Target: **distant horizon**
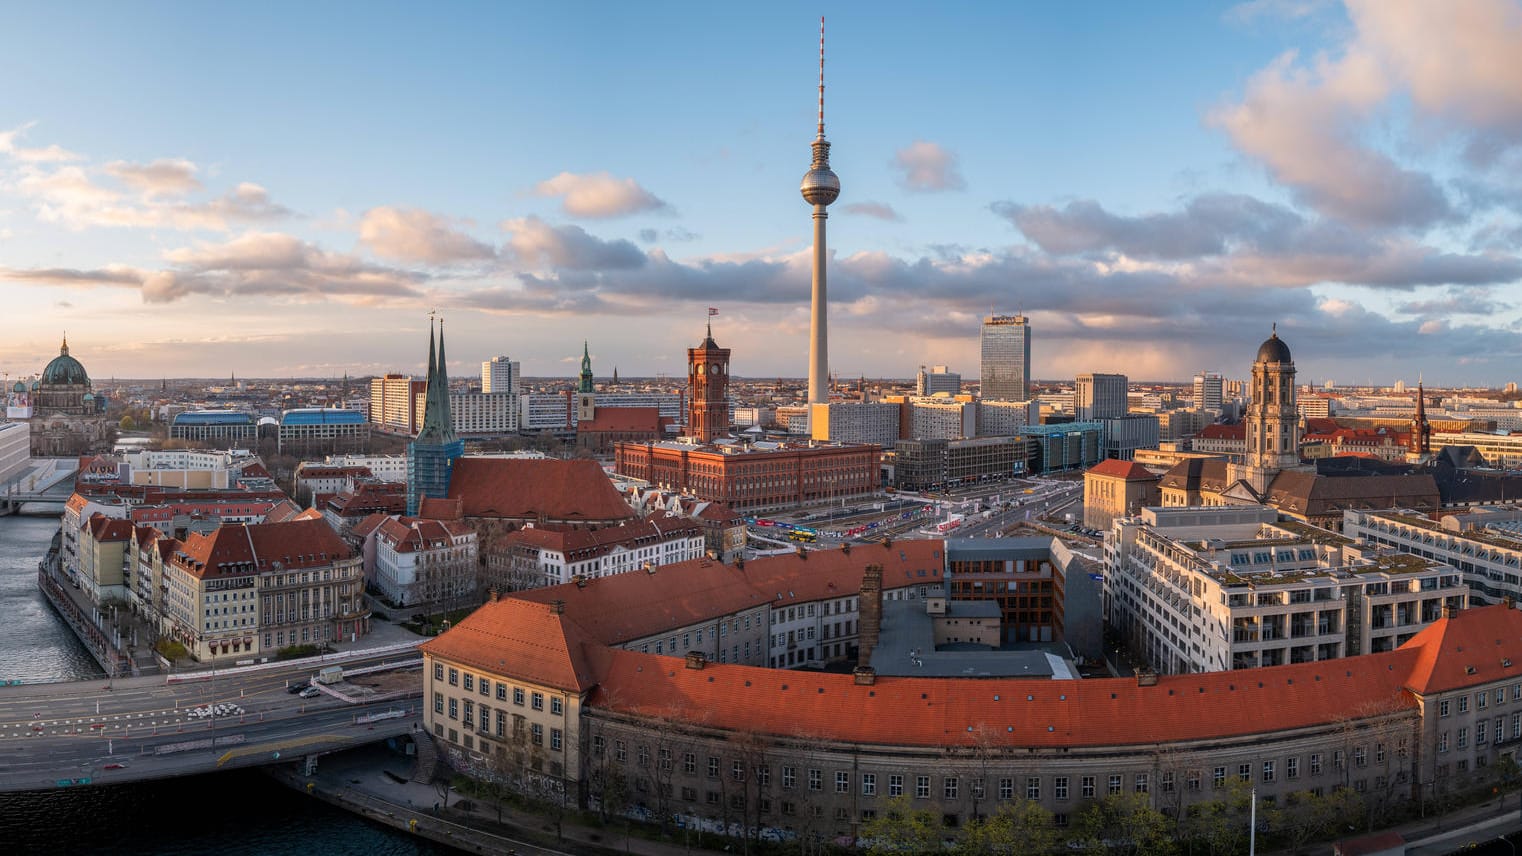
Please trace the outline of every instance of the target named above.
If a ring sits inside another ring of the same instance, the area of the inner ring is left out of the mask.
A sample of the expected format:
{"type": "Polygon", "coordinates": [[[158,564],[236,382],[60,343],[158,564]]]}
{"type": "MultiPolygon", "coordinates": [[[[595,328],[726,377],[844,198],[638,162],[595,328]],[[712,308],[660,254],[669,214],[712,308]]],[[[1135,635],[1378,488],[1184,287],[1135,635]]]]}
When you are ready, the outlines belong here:
{"type": "MultiPolygon", "coordinates": [[[[753,7],[452,4],[367,10],[275,0],[259,7],[92,4],[65,19],[52,2],[16,0],[0,35],[11,86],[0,110],[0,276],[14,328],[0,345],[0,375],[37,373],[65,334],[92,374],[157,377],[215,366],[219,375],[307,377],[423,372],[430,315],[446,319],[450,354],[463,365],[506,353],[535,377],[574,371],[586,340],[598,369],[677,375],[709,318],[738,375],[806,375],[812,220],[799,188],[817,126],[818,6],[793,2],[753,7]]],[[[1427,378],[1444,387],[1501,386],[1522,374],[1522,97],[1522,0],[1467,0],[1461,16],[1446,4],[1373,0],[1258,0],[1164,4],[987,4],[924,8],[891,3],[831,10],[826,45],[825,131],[843,191],[829,212],[830,361],[841,376],[908,376],[922,363],[976,373],[980,318],[1019,311],[1030,319],[1033,374],[1066,377],[1094,371],[1181,378],[1204,368],[1242,377],[1275,323],[1305,378],[1427,378]]]]}

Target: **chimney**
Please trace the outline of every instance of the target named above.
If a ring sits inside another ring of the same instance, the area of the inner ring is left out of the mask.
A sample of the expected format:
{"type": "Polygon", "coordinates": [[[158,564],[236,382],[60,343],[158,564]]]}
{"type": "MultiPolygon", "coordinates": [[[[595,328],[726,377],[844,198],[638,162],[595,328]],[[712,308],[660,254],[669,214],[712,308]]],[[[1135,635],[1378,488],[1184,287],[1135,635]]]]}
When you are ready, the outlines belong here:
{"type": "Polygon", "coordinates": [[[855,685],[868,686],[875,684],[875,669],[870,666],[858,666],[853,671],[854,681],[855,685]]]}
{"type": "Polygon", "coordinates": [[[851,551],[851,546],[849,542],[842,543],[842,551],[843,555],[849,556],[851,551]]]}
{"type": "Polygon", "coordinates": [[[1451,619],[1456,617],[1458,610],[1453,607],[1450,603],[1444,603],[1441,613],[1441,617],[1444,619],[1451,619]]]}
{"type": "Polygon", "coordinates": [[[573,581],[578,589],[584,589],[587,585],[587,579],[585,575],[578,574],[573,577],[573,581]]]}
{"type": "Polygon", "coordinates": [[[798,557],[803,560],[807,560],[808,556],[808,552],[801,546],[799,546],[796,551],[798,557]]]}
{"type": "Polygon", "coordinates": [[[564,615],[565,601],[557,599],[550,602],[550,606],[551,614],[558,615],[564,615]]]}
{"type": "Polygon", "coordinates": [[[882,612],[882,581],[883,569],[881,565],[873,564],[866,567],[862,581],[860,592],[858,630],[858,668],[869,668],[871,657],[879,638],[882,612]]]}
{"type": "Polygon", "coordinates": [[[1508,609],[1515,608],[1515,598],[1511,595],[1504,595],[1502,601],[1508,609]]]}
{"type": "Polygon", "coordinates": [[[1137,685],[1141,687],[1157,686],[1158,682],[1158,676],[1154,670],[1144,668],[1136,671],[1137,685]]]}
{"type": "Polygon", "coordinates": [[[736,555],[735,562],[735,567],[739,570],[743,570],[745,566],[745,561],[743,555],[736,555]]]}
{"type": "Polygon", "coordinates": [[[499,601],[499,593],[495,587],[491,587],[488,592],[488,603],[495,603],[499,601]]]}
{"type": "Polygon", "coordinates": [[[700,651],[691,651],[686,654],[685,665],[687,669],[702,670],[706,665],[706,658],[704,653],[700,651]]]}

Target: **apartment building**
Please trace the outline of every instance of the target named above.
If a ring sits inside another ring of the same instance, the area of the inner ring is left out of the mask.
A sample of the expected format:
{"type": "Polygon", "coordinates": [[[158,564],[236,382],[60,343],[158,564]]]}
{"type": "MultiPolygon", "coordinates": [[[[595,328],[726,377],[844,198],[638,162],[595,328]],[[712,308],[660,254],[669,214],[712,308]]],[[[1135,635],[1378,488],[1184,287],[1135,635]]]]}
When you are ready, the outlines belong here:
{"type": "Polygon", "coordinates": [[[1143,508],[1138,516],[1116,520],[1106,539],[1106,585],[1110,624],[1125,635],[1158,673],[1175,674],[1303,663],[1396,649],[1445,613],[1468,606],[1469,590],[1458,570],[1425,558],[1363,548],[1351,539],[1295,521],[1278,521],[1275,510],[1254,505],[1200,508],[1143,508]]]}

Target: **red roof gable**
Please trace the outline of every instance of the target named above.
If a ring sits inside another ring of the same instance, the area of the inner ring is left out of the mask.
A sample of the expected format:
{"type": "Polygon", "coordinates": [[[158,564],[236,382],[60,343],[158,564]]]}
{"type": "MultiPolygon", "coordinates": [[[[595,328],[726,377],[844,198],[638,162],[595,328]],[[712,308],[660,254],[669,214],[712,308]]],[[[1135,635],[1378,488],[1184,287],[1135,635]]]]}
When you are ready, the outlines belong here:
{"type": "Polygon", "coordinates": [[[590,689],[595,682],[595,673],[587,661],[585,635],[575,623],[549,605],[516,599],[505,599],[483,605],[446,633],[424,643],[420,647],[424,652],[497,674],[508,674],[541,684],[579,693],[590,689]]]}
{"type": "Polygon", "coordinates": [[[577,427],[578,433],[619,432],[645,432],[658,435],[662,430],[662,422],[659,407],[597,407],[593,419],[580,421],[577,427]]]}
{"type": "Polygon", "coordinates": [[[1090,474],[1122,478],[1128,481],[1154,480],[1158,478],[1144,467],[1131,461],[1127,461],[1116,459],[1108,459],[1101,462],[1086,472],[1090,474]]]}
{"type": "Polygon", "coordinates": [[[1451,617],[1432,622],[1402,647],[1420,652],[1420,657],[1410,672],[1408,687],[1414,692],[1428,694],[1522,676],[1522,612],[1501,604],[1460,611],[1451,617]]]}
{"type": "Polygon", "coordinates": [[[1236,424],[1214,424],[1206,426],[1194,436],[1200,439],[1229,440],[1237,440],[1245,442],[1246,436],[1246,426],[1242,423],[1236,424]]]}
{"type": "Polygon", "coordinates": [[[425,496],[420,499],[417,517],[441,520],[460,520],[463,516],[463,503],[458,498],[432,497],[425,496]]]}
{"type": "Polygon", "coordinates": [[[247,525],[226,523],[209,534],[191,533],[183,545],[183,549],[174,558],[176,563],[198,577],[248,574],[274,571],[276,562],[283,569],[323,567],[337,561],[352,558],[353,552],[322,519],[298,519],[289,522],[247,525]]]}
{"type": "Polygon", "coordinates": [[[450,479],[449,498],[461,500],[465,517],[475,517],[598,523],[634,519],[636,515],[595,460],[581,460],[463,457],[455,462],[450,479]]]}

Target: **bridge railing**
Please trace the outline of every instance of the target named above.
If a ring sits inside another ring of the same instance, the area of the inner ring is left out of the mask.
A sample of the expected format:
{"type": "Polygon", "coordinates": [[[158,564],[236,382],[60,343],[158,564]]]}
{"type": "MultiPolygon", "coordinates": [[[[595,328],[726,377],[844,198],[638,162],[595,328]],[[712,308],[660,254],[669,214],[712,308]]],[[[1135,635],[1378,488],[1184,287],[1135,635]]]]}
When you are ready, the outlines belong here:
{"type": "Polygon", "coordinates": [[[208,681],[219,675],[224,676],[253,673],[306,665],[333,665],[352,660],[403,652],[413,650],[425,640],[418,640],[364,649],[359,649],[288,660],[272,660],[268,662],[243,666],[217,667],[202,671],[171,674],[166,677],[166,685],[191,682],[208,681]]]}

